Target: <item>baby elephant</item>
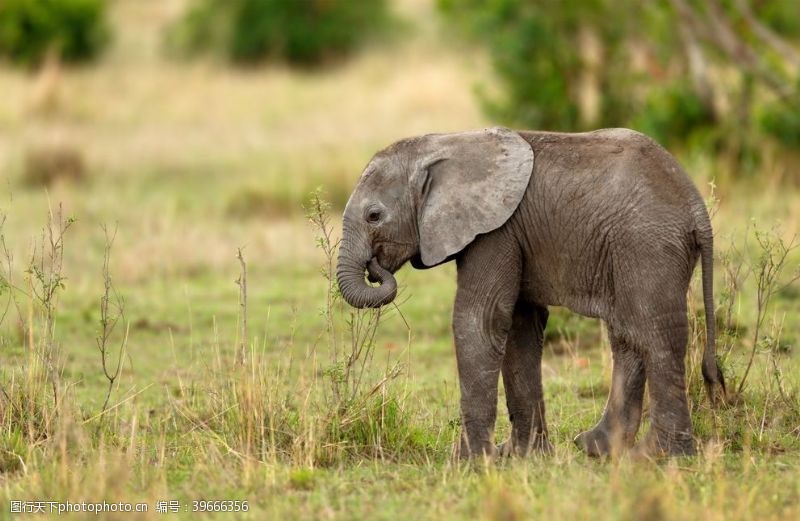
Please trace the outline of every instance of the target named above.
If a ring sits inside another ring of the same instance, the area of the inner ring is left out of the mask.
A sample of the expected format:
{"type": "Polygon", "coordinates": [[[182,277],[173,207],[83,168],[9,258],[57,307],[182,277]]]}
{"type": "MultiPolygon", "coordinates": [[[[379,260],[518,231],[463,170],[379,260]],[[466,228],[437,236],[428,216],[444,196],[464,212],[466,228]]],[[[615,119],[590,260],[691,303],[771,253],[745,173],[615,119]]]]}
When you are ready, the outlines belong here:
{"type": "Polygon", "coordinates": [[[715,359],[712,228],[702,197],[674,158],[648,137],[628,129],[608,129],[576,134],[490,129],[448,134],[433,134],[401,140],[376,154],[366,167],[344,211],[337,277],[345,301],[356,307],[378,307],[391,302],[397,293],[394,273],[409,260],[415,268],[426,269],[454,259],[457,265],[457,293],[454,306],[453,327],[461,394],[462,434],[458,450],[461,457],[496,454],[493,442],[499,374],[503,377],[512,429],[511,438],[499,448],[503,454],[525,455],[533,451],[549,452],[541,376],[542,340],[550,306],[564,306],[585,316],[601,318],[606,323],[613,354],[612,384],[604,413],[597,426],[576,436],[575,443],[592,456],[614,455],[632,446],[633,455],[648,457],[690,455],[695,451],[687,402],[684,361],[687,341],[687,291],[696,261],[701,258],[707,341],[701,370],[710,396],[724,396],[724,382],[715,359]],[[646,380],[649,384],[651,429],[635,446],[646,380]]]}

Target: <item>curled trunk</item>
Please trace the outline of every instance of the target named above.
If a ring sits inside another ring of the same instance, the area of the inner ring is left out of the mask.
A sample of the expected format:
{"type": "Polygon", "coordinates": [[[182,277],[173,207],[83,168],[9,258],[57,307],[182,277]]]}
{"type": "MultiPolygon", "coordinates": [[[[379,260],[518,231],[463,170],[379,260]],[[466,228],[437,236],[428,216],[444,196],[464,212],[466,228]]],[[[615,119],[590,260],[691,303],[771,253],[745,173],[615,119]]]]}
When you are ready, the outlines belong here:
{"type": "Polygon", "coordinates": [[[358,308],[377,308],[392,302],[396,296],[397,288],[395,279],[391,273],[380,266],[376,259],[372,255],[371,249],[365,240],[346,232],[340,247],[337,269],[337,281],[343,297],[352,306],[358,308]],[[365,279],[365,270],[369,273],[370,280],[378,281],[378,286],[370,286],[365,279]]]}

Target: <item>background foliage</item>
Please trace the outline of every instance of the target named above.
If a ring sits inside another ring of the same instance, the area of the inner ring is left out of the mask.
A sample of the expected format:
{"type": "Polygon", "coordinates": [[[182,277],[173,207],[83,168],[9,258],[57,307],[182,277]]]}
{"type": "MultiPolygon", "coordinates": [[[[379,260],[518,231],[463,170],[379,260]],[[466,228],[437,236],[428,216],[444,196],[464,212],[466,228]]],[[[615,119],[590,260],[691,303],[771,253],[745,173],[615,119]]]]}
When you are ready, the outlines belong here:
{"type": "Polygon", "coordinates": [[[236,0],[221,2],[210,0],[197,0],[190,7],[183,18],[171,31],[171,43],[176,49],[191,53],[201,51],[217,51],[234,62],[245,63],[262,61],[267,58],[280,59],[290,63],[310,65],[326,62],[349,53],[385,27],[388,21],[386,0],[324,0],[320,1],[236,0]]]}
{"type": "Polygon", "coordinates": [[[109,32],[106,24],[105,15],[107,2],[103,0],[3,0],[0,4],[0,54],[15,62],[26,65],[35,65],[41,62],[48,52],[53,52],[64,61],[75,62],[86,61],[96,57],[108,41],[109,32]]]}
{"type": "Polygon", "coordinates": [[[606,0],[577,1],[517,0],[468,1],[439,0],[440,11],[463,33],[488,49],[501,86],[499,93],[482,94],[483,105],[492,117],[517,126],[572,131],[603,127],[629,126],[647,133],[666,145],[700,145],[735,154],[737,162],[753,155],[764,137],[774,138],[786,147],[800,147],[798,55],[800,12],[795,2],[783,0],[704,2],[689,0],[652,1],[606,0]]]}

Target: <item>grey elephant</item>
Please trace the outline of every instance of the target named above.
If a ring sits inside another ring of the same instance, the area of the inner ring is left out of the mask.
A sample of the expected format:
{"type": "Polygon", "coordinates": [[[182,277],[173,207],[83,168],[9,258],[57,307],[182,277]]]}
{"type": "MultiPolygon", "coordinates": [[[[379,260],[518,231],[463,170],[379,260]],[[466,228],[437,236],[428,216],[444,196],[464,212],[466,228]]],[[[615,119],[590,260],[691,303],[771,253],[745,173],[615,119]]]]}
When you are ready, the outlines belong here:
{"type": "Polygon", "coordinates": [[[710,397],[724,396],[724,382],[715,357],[712,226],[702,197],[679,164],[670,154],[645,135],[626,129],[607,129],[584,133],[549,133],[493,128],[449,134],[433,134],[401,140],[376,154],[365,168],[344,210],[337,278],[344,300],[358,308],[382,306],[393,301],[398,287],[392,274],[408,261],[417,269],[426,269],[454,259],[457,265],[457,289],[452,320],[459,378],[462,430],[457,449],[462,457],[497,454],[493,441],[499,376],[502,372],[512,430],[510,439],[499,447],[504,454],[519,455],[553,450],[547,436],[541,374],[542,341],[550,306],[564,306],[581,315],[600,318],[606,323],[613,356],[612,384],[604,413],[595,427],[578,435],[574,442],[591,456],[615,455],[625,451],[644,457],[691,455],[695,450],[686,393],[684,361],[688,334],[687,291],[697,258],[701,259],[707,340],[701,369],[710,397]],[[649,384],[651,430],[636,444],[646,380],[649,384]]]}

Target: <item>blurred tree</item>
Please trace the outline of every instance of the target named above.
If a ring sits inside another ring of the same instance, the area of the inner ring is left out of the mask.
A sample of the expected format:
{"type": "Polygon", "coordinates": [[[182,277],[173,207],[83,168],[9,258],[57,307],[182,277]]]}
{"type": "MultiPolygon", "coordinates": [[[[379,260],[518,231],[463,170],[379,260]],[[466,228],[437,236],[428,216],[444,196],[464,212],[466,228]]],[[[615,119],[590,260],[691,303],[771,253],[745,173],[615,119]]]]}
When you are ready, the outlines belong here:
{"type": "Polygon", "coordinates": [[[606,126],[630,126],[645,131],[664,143],[682,142],[724,149],[743,157],[755,153],[752,143],[761,133],[772,134],[785,145],[800,147],[800,55],[797,50],[800,37],[800,10],[796,0],[549,0],[439,0],[440,10],[457,28],[487,47],[500,82],[499,96],[480,95],[489,114],[512,125],[559,130],[578,130],[606,126]]]}
{"type": "Polygon", "coordinates": [[[272,58],[303,65],[316,65],[350,53],[367,39],[386,27],[390,19],[385,0],[231,0],[224,2],[209,0],[195,0],[179,23],[170,30],[168,45],[177,51],[191,54],[203,51],[220,51],[227,58],[235,62],[250,63],[272,58]]]}
{"type": "MultiPolygon", "coordinates": [[[[440,0],[439,4],[443,12],[469,34],[488,46],[504,90],[501,97],[493,99],[482,97],[490,114],[501,119],[531,126],[564,130],[591,126],[611,120],[622,119],[630,108],[622,92],[615,87],[625,81],[629,74],[627,70],[615,70],[613,65],[624,63],[620,56],[626,52],[624,37],[629,32],[627,16],[613,17],[612,3],[602,0],[565,0],[561,2],[510,0],[440,0]],[[604,92],[598,101],[592,100],[592,90],[604,92]]],[[[630,1],[620,0],[620,5],[630,1]]]]}
{"type": "Polygon", "coordinates": [[[682,31],[694,34],[702,43],[697,52],[716,56],[719,68],[730,68],[738,73],[738,80],[732,89],[718,73],[719,80],[714,85],[720,96],[730,99],[732,107],[726,114],[728,122],[735,130],[731,132],[735,147],[746,151],[750,146],[751,134],[755,131],[754,114],[759,114],[760,130],[775,137],[785,146],[800,148],[800,81],[800,53],[797,49],[800,25],[800,7],[795,0],[763,0],[752,2],[745,0],[707,0],[703,2],[684,0],[670,0],[682,31]],[[762,96],[756,97],[759,91],[766,91],[762,96]]]}
{"type": "Polygon", "coordinates": [[[109,32],[105,17],[106,0],[0,0],[0,54],[16,63],[32,66],[36,66],[42,63],[48,55],[55,59],[71,62],[87,61],[95,57],[108,41],[109,32]]]}

